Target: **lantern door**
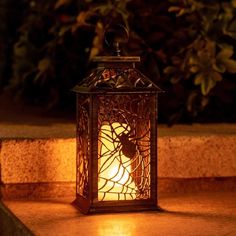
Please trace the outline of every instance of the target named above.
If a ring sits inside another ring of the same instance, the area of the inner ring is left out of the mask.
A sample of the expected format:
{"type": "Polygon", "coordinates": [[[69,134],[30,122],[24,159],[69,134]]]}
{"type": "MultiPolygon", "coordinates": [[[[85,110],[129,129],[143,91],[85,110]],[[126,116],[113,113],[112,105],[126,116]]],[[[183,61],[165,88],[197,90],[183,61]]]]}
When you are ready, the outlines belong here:
{"type": "Polygon", "coordinates": [[[91,178],[93,183],[92,192],[92,203],[91,210],[95,212],[104,211],[116,211],[148,209],[156,209],[157,201],[157,159],[156,114],[157,116],[156,106],[157,98],[155,94],[149,93],[138,93],[132,94],[126,93],[116,94],[97,95],[93,103],[93,112],[92,116],[94,120],[91,124],[92,128],[93,151],[91,152],[92,160],[91,178]],[[96,146],[94,142],[98,142],[96,146]]]}

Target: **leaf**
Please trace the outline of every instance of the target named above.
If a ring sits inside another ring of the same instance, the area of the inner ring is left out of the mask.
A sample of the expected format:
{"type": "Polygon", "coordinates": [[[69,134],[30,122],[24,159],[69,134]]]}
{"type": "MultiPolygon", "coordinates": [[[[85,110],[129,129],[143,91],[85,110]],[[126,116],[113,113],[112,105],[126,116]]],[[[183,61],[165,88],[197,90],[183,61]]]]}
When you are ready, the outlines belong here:
{"type": "Polygon", "coordinates": [[[189,67],[189,71],[192,73],[196,73],[200,70],[199,59],[198,57],[194,56],[190,56],[188,61],[189,67]]]}
{"type": "Polygon", "coordinates": [[[76,20],[76,24],[74,24],[71,28],[72,33],[76,32],[76,30],[80,27],[85,27],[89,29],[89,28],[92,29],[94,28],[94,24],[90,22],[89,21],[94,14],[96,14],[91,10],[87,10],[89,11],[82,11],[77,15],[76,20]]]}
{"type": "Polygon", "coordinates": [[[198,65],[191,65],[189,69],[191,73],[195,73],[199,72],[200,68],[198,65]]]}
{"type": "Polygon", "coordinates": [[[225,68],[224,64],[218,63],[214,63],[212,66],[214,70],[220,73],[224,73],[226,70],[226,66],[225,68]]]}
{"type": "Polygon", "coordinates": [[[231,0],[231,3],[234,8],[236,8],[236,0],[231,0]]]}
{"type": "Polygon", "coordinates": [[[90,60],[99,54],[99,48],[95,47],[92,47],[91,49],[89,58],[90,60]]]}
{"type": "Polygon", "coordinates": [[[221,81],[222,79],[222,78],[221,74],[213,70],[211,70],[206,72],[197,74],[195,78],[194,83],[196,85],[201,85],[201,91],[203,95],[207,95],[210,91],[215,85],[217,81],[221,81]]]}
{"type": "Polygon", "coordinates": [[[223,61],[225,67],[228,72],[232,73],[236,73],[236,61],[232,59],[228,59],[223,61]]]}
{"type": "Polygon", "coordinates": [[[194,106],[193,105],[195,100],[197,96],[197,92],[193,91],[194,92],[190,92],[190,93],[187,100],[187,108],[188,112],[193,112],[194,110],[194,106]]]}
{"type": "Polygon", "coordinates": [[[60,7],[64,5],[66,5],[70,4],[71,0],[58,0],[55,4],[54,9],[58,9],[60,7]]]}
{"type": "Polygon", "coordinates": [[[194,56],[190,56],[189,59],[189,64],[191,65],[195,65],[199,63],[199,61],[198,57],[194,56]]]}
{"type": "Polygon", "coordinates": [[[40,84],[43,84],[47,78],[46,73],[50,72],[51,62],[49,58],[44,58],[38,62],[38,67],[37,65],[38,73],[36,75],[34,79],[34,82],[40,82],[40,84]]]}
{"type": "Polygon", "coordinates": [[[228,33],[228,34],[231,38],[236,39],[236,33],[228,33]]]}
{"type": "Polygon", "coordinates": [[[181,8],[177,6],[172,6],[168,8],[168,12],[178,12],[183,8],[181,8]]]}
{"type": "Polygon", "coordinates": [[[202,97],[201,102],[201,108],[202,110],[207,106],[209,102],[209,98],[207,97],[202,97]]]}
{"type": "Polygon", "coordinates": [[[196,85],[198,85],[204,82],[204,74],[203,73],[199,73],[195,76],[194,83],[196,85]]]}
{"type": "Polygon", "coordinates": [[[203,95],[207,95],[210,91],[215,85],[215,81],[214,81],[210,79],[209,80],[205,80],[205,82],[201,84],[201,91],[203,95]]]}
{"type": "Polygon", "coordinates": [[[236,73],[236,61],[232,59],[229,58],[232,57],[234,52],[233,47],[225,47],[227,48],[223,48],[218,54],[216,58],[216,68],[220,68],[226,70],[231,73],[236,73]]]}
{"type": "Polygon", "coordinates": [[[105,4],[98,6],[93,9],[96,13],[96,11],[98,12],[102,15],[105,16],[110,13],[113,9],[113,5],[109,2],[106,4],[105,4]]]}
{"type": "Polygon", "coordinates": [[[170,80],[172,84],[176,84],[180,81],[181,77],[179,76],[173,76],[170,80]]]}
{"type": "Polygon", "coordinates": [[[187,9],[181,9],[177,15],[177,17],[179,17],[189,12],[185,10],[187,9]]]}
{"type": "Polygon", "coordinates": [[[177,70],[177,68],[172,66],[169,66],[165,68],[163,72],[165,73],[163,74],[172,74],[176,72],[177,70]]]}
{"type": "Polygon", "coordinates": [[[51,63],[50,59],[49,58],[45,58],[41,60],[40,60],[38,64],[38,69],[40,72],[44,72],[45,71],[50,67],[51,63]]]}
{"type": "Polygon", "coordinates": [[[215,71],[213,71],[211,75],[212,75],[212,79],[214,79],[216,81],[221,81],[223,79],[221,74],[215,71]]]}
{"type": "Polygon", "coordinates": [[[216,59],[219,60],[223,60],[227,58],[230,58],[233,54],[234,52],[233,47],[227,47],[225,48],[224,48],[217,54],[216,59]]]}
{"type": "Polygon", "coordinates": [[[87,24],[86,21],[88,14],[87,12],[83,11],[81,11],[78,15],[76,19],[78,25],[83,25],[87,24]]]}
{"type": "Polygon", "coordinates": [[[67,31],[71,30],[72,27],[69,25],[70,26],[65,26],[61,27],[58,33],[58,36],[63,36],[67,31]]]}

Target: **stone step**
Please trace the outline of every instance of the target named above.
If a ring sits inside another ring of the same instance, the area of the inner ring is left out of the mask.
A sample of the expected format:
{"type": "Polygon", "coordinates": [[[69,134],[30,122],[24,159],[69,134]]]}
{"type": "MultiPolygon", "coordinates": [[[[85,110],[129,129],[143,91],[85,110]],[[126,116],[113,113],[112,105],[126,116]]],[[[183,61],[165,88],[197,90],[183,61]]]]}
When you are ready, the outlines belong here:
{"type": "MultiPolygon", "coordinates": [[[[75,153],[76,149],[75,134],[75,124],[71,123],[56,123],[52,122],[50,125],[16,124],[0,124],[0,180],[2,187],[2,195],[9,198],[12,196],[31,196],[42,196],[59,195],[57,196],[68,194],[74,191],[75,181],[75,153]]],[[[224,179],[236,177],[236,124],[224,124],[204,125],[196,124],[191,126],[183,125],[177,125],[171,128],[161,125],[158,131],[159,136],[158,141],[158,176],[162,181],[162,188],[163,190],[172,184],[171,188],[176,189],[181,181],[205,178],[211,180],[215,178],[222,178],[224,179]],[[173,185],[173,179],[178,180],[177,185],[173,185]]],[[[229,180],[230,189],[235,181],[229,180]]]]}
{"type": "Polygon", "coordinates": [[[30,236],[35,235],[48,236],[46,235],[83,236],[95,236],[126,235],[148,235],[152,236],[157,235],[163,235],[174,236],[183,235],[194,236],[198,235],[205,236],[221,236],[225,235],[232,236],[236,236],[235,218],[236,220],[236,200],[235,196],[236,192],[201,192],[189,194],[179,194],[163,197],[158,199],[158,205],[164,210],[161,212],[155,211],[131,213],[125,213],[88,215],[82,215],[71,203],[74,199],[58,199],[38,200],[4,201],[4,203],[0,203],[0,236],[19,235],[26,235],[30,236]],[[20,225],[19,219],[22,223],[20,225]]]}

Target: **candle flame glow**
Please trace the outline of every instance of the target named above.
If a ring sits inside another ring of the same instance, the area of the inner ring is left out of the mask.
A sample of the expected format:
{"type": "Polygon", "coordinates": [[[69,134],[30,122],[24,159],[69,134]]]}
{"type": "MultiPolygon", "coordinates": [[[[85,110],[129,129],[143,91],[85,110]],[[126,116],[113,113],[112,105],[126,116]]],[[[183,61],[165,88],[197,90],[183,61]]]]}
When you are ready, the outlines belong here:
{"type": "Polygon", "coordinates": [[[130,200],[135,199],[135,193],[137,189],[134,181],[131,175],[132,170],[131,167],[131,162],[132,160],[123,154],[121,148],[120,148],[122,144],[119,138],[121,134],[126,134],[130,131],[130,127],[127,124],[115,122],[110,125],[102,125],[101,129],[100,138],[101,144],[99,164],[98,169],[99,169],[98,182],[98,199],[99,201],[103,200],[107,201],[114,200],[130,200]]]}

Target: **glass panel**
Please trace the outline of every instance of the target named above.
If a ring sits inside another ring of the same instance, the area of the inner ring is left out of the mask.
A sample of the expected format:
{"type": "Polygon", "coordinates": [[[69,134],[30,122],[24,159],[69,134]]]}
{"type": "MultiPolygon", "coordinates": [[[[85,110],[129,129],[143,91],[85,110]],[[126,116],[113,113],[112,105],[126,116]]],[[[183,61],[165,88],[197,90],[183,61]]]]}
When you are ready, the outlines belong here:
{"type": "Polygon", "coordinates": [[[98,127],[99,134],[98,141],[98,201],[120,200],[149,199],[150,197],[150,107],[149,107],[151,95],[139,95],[117,95],[99,96],[99,104],[98,127]]]}
{"type": "Polygon", "coordinates": [[[86,95],[79,95],[77,101],[78,106],[77,113],[77,177],[76,175],[77,181],[77,185],[76,189],[77,193],[78,194],[86,198],[88,197],[88,173],[89,151],[89,141],[88,132],[89,132],[88,128],[89,116],[89,97],[86,95]]]}

